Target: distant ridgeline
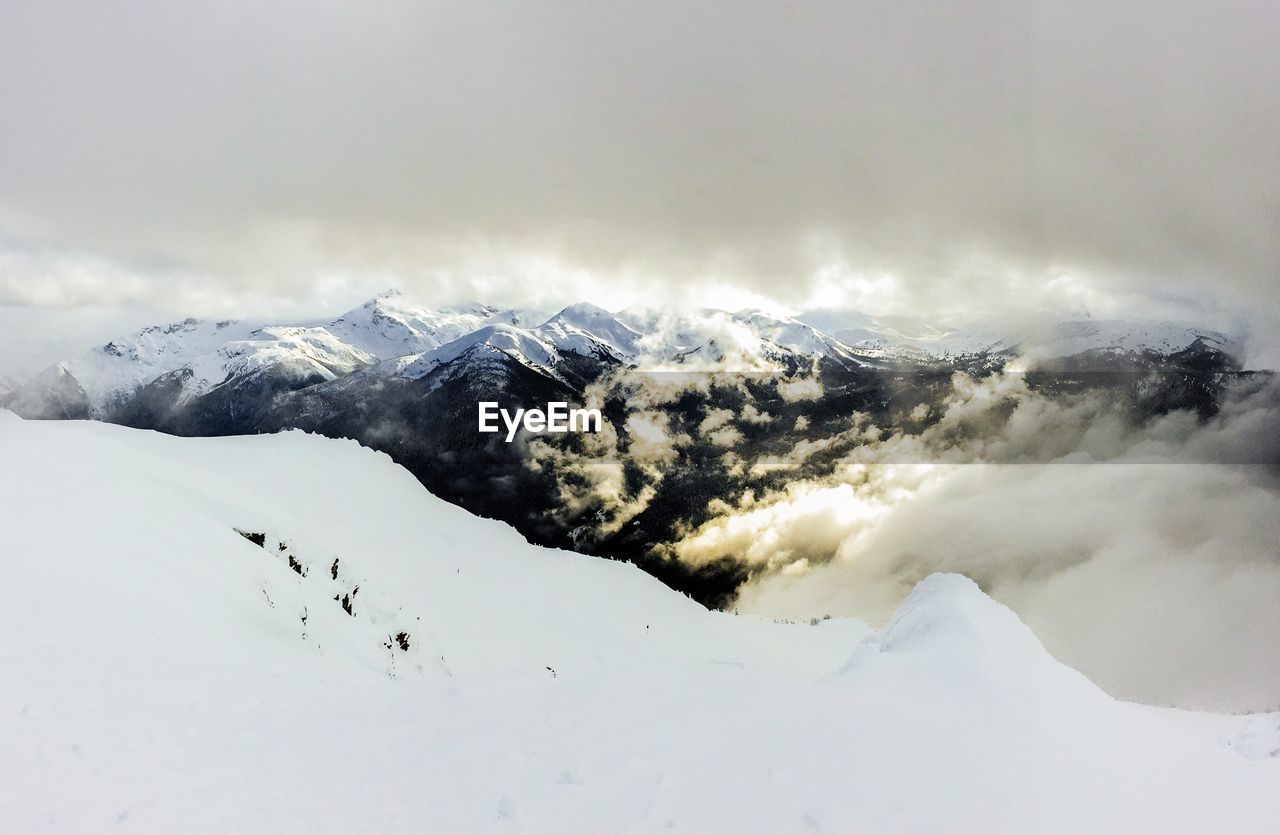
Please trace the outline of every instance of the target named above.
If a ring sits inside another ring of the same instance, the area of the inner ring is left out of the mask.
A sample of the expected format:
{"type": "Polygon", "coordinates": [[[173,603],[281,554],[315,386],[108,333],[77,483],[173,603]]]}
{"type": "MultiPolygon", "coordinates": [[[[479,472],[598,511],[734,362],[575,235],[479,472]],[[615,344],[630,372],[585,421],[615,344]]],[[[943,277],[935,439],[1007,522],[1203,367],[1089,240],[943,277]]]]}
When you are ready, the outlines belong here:
{"type": "Polygon", "coordinates": [[[953,331],[923,323],[846,314],[846,328],[831,325],[832,315],[793,318],[754,311],[606,311],[583,303],[549,314],[479,305],[430,310],[393,293],[379,296],[322,327],[191,320],[145,330],[56,365],[10,392],[0,402],[26,418],[90,418],[182,435],[251,434],[297,428],[334,437],[348,437],[389,454],[433,492],[480,515],[506,520],[533,542],[629,560],[709,606],[723,605],[746,578],[742,564],[725,561],[693,569],[669,557],[669,544],[707,519],[710,505],[783,488],[792,479],[831,471],[860,451],[878,451],[878,463],[923,461],[1004,426],[1029,396],[1076,404],[1090,398],[1134,426],[1177,410],[1209,420],[1236,389],[1260,386],[1266,375],[1242,371],[1230,339],[1215,331],[1163,323],[1072,321],[1008,331],[978,328],[953,331]],[[552,402],[596,414],[589,431],[533,432],[525,417],[497,432],[479,431],[481,402],[544,413],[552,402]],[[960,417],[959,403],[977,404],[960,417]],[[903,436],[917,443],[887,444],[903,436]]]}

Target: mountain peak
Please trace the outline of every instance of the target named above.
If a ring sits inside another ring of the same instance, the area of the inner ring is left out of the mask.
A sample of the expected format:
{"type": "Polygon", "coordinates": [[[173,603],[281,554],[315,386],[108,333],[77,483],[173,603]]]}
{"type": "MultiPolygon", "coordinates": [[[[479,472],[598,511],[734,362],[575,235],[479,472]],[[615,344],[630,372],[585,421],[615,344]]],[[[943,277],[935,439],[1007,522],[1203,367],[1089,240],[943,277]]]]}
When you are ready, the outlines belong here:
{"type": "Polygon", "coordinates": [[[620,358],[630,358],[635,356],[642,335],[639,331],[620,321],[609,311],[587,302],[580,302],[564,308],[536,329],[537,333],[558,347],[586,355],[598,352],[601,346],[620,358]]]}
{"type": "Polygon", "coordinates": [[[562,317],[568,319],[588,318],[593,319],[615,319],[611,312],[594,304],[587,302],[578,302],[562,308],[555,318],[562,317]]]}
{"type": "Polygon", "coordinates": [[[413,303],[397,289],[391,288],[329,323],[328,329],[343,341],[382,360],[418,354],[431,350],[479,328],[495,311],[491,307],[475,303],[461,306],[433,309],[413,303]]]}

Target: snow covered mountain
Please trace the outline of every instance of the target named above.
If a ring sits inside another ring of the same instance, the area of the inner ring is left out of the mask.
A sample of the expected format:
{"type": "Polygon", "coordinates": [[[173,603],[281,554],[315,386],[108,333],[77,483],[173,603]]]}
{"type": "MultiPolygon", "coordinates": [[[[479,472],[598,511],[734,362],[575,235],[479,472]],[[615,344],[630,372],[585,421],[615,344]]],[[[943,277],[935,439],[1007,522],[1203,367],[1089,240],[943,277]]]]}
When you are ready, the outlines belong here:
{"type": "Polygon", "coordinates": [[[1280,811],[1277,716],[1229,717],[1154,711],[1116,701],[1049,656],[1018,618],[961,577],[937,574],[920,584],[883,631],[840,619],[789,625],[706,611],[626,564],[536,548],[511,529],[437,500],[384,456],[356,445],[297,433],[237,438],[178,438],[95,423],[35,423],[0,412],[1,565],[11,592],[0,610],[0,776],[0,816],[10,831],[278,832],[428,831],[449,832],[920,833],[1272,833],[1280,811]]]}
{"type": "Polygon", "coordinates": [[[881,338],[894,342],[903,342],[915,339],[928,339],[942,336],[954,329],[936,323],[908,316],[872,316],[857,310],[841,309],[823,309],[803,312],[797,318],[801,321],[821,330],[850,345],[869,339],[881,338]]]}
{"type": "Polygon", "coordinates": [[[871,366],[874,359],[870,354],[856,351],[797,319],[754,310],[733,313],[712,309],[686,311],[651,308],[628,308],[616,314],[617,319],[639,334],[632,359],[643,370],[767,372],[814,366],[815,361],[825,360],[843,366],[871,366]]]}
{"type": "Polygon", "coordinates": [[[433,350],[400,359],[392,368],[401,376],[411,379],[421,379],[436,370],[451,365],[470,368],[502,361],[513,361],[557,380],[565,381],[561,368],[567,354],[612,365],[627,363],[637,357],[636,344],[641,336],[602,309],[586,304],[577,304],[564,309],[536,327],[524,328],[502,322],[487,325],[433,350]]]}
{"type": "Polygon", "coordinates": [[[390,290],[339,317],[328,325],[327,329],[340,340],[381,360],[387,360],[431,350],[481,328],[499,310],[479,304],[432,309],[411,302],[398,291],[390,290]]]}
{"type": "Polygon", "coordinates": [[[263,328],[252,333],[248,338],[225,343],[210,353],[201,355],[181,368],[186,396],[199,396],[228,381],[271,369],[300,381],[315,382],[329,381],[376,362],[375,356],[341,340],[326,329],[282,326],[263,328]]]}
{"type": "Polygon", "coordinates": [[[598,356],[605,351],[618,361],[637,359],[639,355],[640,332],[625,324],[604,309],[585,303],[579,303],[565,308],[550,318],[536,329],[539,336],[561,349],[575,352],[585,356],[598,356]]]}
{"type": "Polygon", "coordinates": [[[1235,367],[1239,348],[1226,334],[1193,326],[1132,320],[992,321],[952,330],[900,317],[875,318],[848,311],[817,312],[796,318],[759,311],[627,309],[615,314],[589,304],[574,304],[551,314],[477,304],[431,309],[392,291],[378,296],[325,325],[185,321],[148,328],[59,363],[22,385],[0,393],[0,400],[25,416],[110,418],[146,387],[150,401],[161,391],[180,398],[205,395],[220,386],[270,371],[273,391],[328,382],[367,369],[411,379],[457,377],[472,374],[491,378],[510,362],[559,382],[588,379],[613,366],[631,366],[643,371],[793,372],[818,366],[847,370],[888,370],[953,364],[968,369],[975,357],[994,369],[1014,359],[1051,368],[1114,370],[1171,366],[1206,369],[1235,367]]]}
{"type": "Polygon", "coordinates": [[[190,319],[168,325],[148,327],[124,339],[114,340],[74,358],[57,363],[12,393],[11,405],[21,411],[38,414],[43,407],[65,416],[76,417],[86,416],[102,417],[129,398],[137,389],[164,374],[176,370],[230,342],[246,338],[254,329],[254,325],[233,321],[209,322],[190,319]]]}
{"type": "Polygon", "coordinates": [[[921,362],[945,362],[971,357],[988,355],[1022,359],[1021,367],[1043,364],[1053,367],[1070,358],[1077,358],[1076,365],[1092,363],[1106,369],[1108,360],[1126,359],[1159,361],[1191,350],[1217,354],[1228,364],[1234,364],[1240,355],[1240,346],[1225,333],[1182,323],[1129,319],[1100,320],[1088,319],[1059,320],[1042,317],[1009,317],[984,320],[954,329],[920,321],[891,317],[875,318],[849,311],[823,311],[800,316],[802,321],[825,324],[834,338],[856,350],[882,357],[921,362]]]}
{"type": "Polygon", "coordinates": [[[554,343],[542,339],[536,330],[532,331],[505,324],[488,325],[433,350],[398,360],[394,367],[397,375],[410,379],[420,379],[437,370],[454,364],[473,369],[487,363],[515,362],[558,379],[559,375],[555,368],[561,358],[558,348],[554,343]]]}
{"type": "Polygon", "coordinates": [[[872,353],[855,348],[795,318],[770,314],[763,311],[749,310],[736,313],[733,318],[767,343],[801,356],[838,362],[845,367],[879,365],[872,360],[877,359],[872,353]]]}
{"type": "Polygon", "coordinates": [[[523,328],[503,323],[488,325],[434,350],[401,359],[395,368],[403,375],[415,379],[465,356],[469,362],[490,361],[501,355],[562,380],[557,368],[569,355],[611,365],[628,365],[643,371],[775,371],[808,366],[821,359],[857,366],[863,364],[856,352],[800,321],[753,311],[731,314],[720,311],[702,311],[691,316],[653,311],[626,310],[616,316],[601,308],[583,303],[568,306],[535,327],[523,328]]]}

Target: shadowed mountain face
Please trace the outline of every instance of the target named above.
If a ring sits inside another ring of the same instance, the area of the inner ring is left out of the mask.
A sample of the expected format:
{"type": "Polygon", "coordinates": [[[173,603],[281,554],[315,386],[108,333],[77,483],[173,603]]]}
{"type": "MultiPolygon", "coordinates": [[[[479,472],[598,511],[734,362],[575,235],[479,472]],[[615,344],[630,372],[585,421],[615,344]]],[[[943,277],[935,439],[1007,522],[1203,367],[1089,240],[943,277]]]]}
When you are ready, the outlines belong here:
{"type": "Polygon", "coordinates": [[[574,305],[548,318],[482,305],[430,311],[391,294],[370,301],[321,328],[186,322],[142,332],[51,368],[7,396],[8,407],[29,418],[89,418],[181,435],[255,434],[294,428],[357,440],[407,467],[430,491],[477,514],[507,521],[533,542],[630,561],[708,606],[725,606],[757,567],[726,558],[692,563],[676,558],[672,545],[716,514],[796,481],[846,466],[850,456],[896,439],[890,464],[952,460],[958,448],[972,461],[1022,461],[1028,453],[969,443],[1026,415],[1017,408],[1029,396],[1060,404],[1101,403],[1117,419],[1136,427],[1176,411],[1210,421],[1234,387],[1248,386],[1255,375],[1239,370],[1226,336],[1202,329],[1154,323],[1076,322],[1017,332],[950,331],[923,323],[850,318],[844,341],[800,319],[760,313],[626,311],[616,315],[589,305],[574,305]],[[477,403],[494,400],[507,410],[541,408],[553,400],[601,410],[605,422],[599,434],[495,434],[477,432],[477,403]],[[956,405],[978,400],[983,410],[959,420],[956,405]],[[1015,394],[987,383],[1017,379],[1015,394]]]}

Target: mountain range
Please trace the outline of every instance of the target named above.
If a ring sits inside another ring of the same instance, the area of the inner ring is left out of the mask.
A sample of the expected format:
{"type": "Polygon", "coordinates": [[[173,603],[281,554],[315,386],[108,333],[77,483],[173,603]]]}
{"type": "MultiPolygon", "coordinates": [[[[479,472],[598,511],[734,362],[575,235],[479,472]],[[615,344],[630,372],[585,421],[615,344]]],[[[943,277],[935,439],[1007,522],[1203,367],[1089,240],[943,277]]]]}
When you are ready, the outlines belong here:
{"type": "Polygon", "coordinates": [[[28,417],[113,419],[142,393],[166,392],[174,409],[226,386],[257,381],[275,391],[300,389],[356,375],[442,382],[467,371],[495,370],[513,362],[553,383],[575,387],[590,365],[631,368],[639,371],[788,372],[819,366],[854,369],[1002,368],[1016,360],[1031,360],[1040,365],[1102,370],[1165,367],[1239,368],[1237,344],[1222,332],[1177,323],[1136,320],[988,321],[955,330],[904,317],[873,317],[853,311],[818,311],[793,317],[760,311],[626,309],[613,313],[586,303],[573,304],[552,314],[480,304],[434,307],[420,304],[391,290],[323,324],[189,320],[150,327],[57,363],[25,383],[7,382],[0,396],[10,409],[28,417]]]}

